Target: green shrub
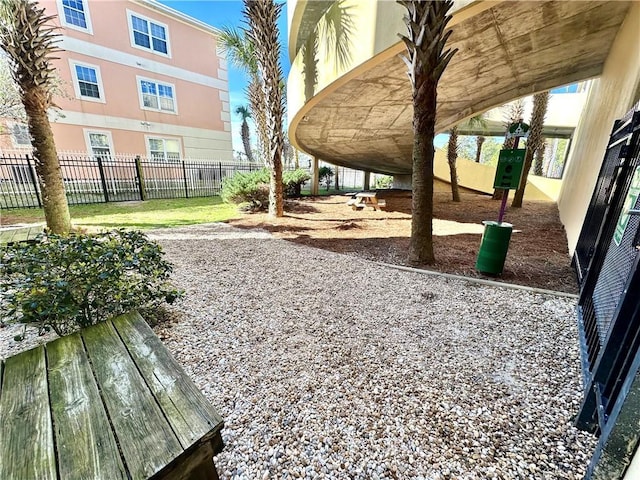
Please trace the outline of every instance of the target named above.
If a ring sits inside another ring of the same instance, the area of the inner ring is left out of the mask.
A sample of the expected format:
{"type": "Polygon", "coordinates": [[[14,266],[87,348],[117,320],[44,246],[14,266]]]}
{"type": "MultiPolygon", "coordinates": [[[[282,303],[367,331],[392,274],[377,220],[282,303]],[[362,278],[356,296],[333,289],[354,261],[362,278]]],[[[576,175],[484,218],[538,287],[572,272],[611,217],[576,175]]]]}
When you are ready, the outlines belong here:
{"type": "Polygon", "coordinates": [[[392,187],[393,181],[393,177],[384,175],[386,176],[377,177],[376,182],[376,188],[379,189],[388,189],[392,187]]]}
{"type": "MultiPolygon", "coordinates": [[[[269,200],[269,192],[270,174],[268,169],[264,168],[257,171],[244,173],[239,171],[231,177],[224,180],[222,186],[221,197],[224,202],[238,204],[247,209],[247,210],[256,211],[267,209],[269,200]]],[[[310,179],[309,173],[302,169],[283,172],[283,187],[285,197],[300,196],[301,186],[310,179]]]]}
{"type": "Polygon", "coordinates": [[[61,336],[134,309],[151,310],[166,302],[171,303],[183,294],[170,286],[168,282],[172,267],[164,258],[160,246],[156,243],[148,240],[142,232],[115,230],[97,234],[77,234],[65,237],[51,234],[42,234],[31,244],[16,244],[0,250],[0,316],[8,321],[21,322],[39,327],[42,331],[51,328],[61,336]]]}
{"type": "Polygon", "coordinates": [[[284,191],[285,197],[291,198],[294,197],[299,197],[301,194],[301,187],[311,178],[309,174],[306,170],[300,169],[295,170],[283,172],[283,177],[284,191]]]}
{"type": "Polygon", "coordinates": [[[244,206],[250,210],[259,210],[268,208],[269,184],[269,172],[265,167],[263,169],[251,172],[237,172],[231,177],[225,178],[222,185],[221,196],[222,200],[226,203],[232,203],[244,206]]]}

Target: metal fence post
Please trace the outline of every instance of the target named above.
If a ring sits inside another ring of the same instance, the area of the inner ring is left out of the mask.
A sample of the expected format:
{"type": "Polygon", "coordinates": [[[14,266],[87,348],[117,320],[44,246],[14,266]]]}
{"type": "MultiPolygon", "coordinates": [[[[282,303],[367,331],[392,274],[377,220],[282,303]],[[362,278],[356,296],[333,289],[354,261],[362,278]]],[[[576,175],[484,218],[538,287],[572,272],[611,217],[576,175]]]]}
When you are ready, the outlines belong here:
{"type": "Polygon", "coordinates": [[[39,209],[40,208],[42,208],[42,205],[40,196],[38,188],[38,183],[30,159],[29,154],[25,155],[29,171],[30,178],[33,185],[39,209]]]}
{"type": "Polygon", "coordinates": [[[97,155],[97,162],[99,170],[101,183],[105,200],[105,202],[110,202],[109,197],[104,170],[101,157],[97,155]]]}
{"type": "Polygon", "coordinates": [[[185,198],[189,198],[188,187],[186,169],[186,165],[184,159],[182,162],[183,174],[184,182],[185,194],[185,198]]]}
{"type": "Polygon", "coordinates": [[[223,175],[221,162],[220,161],[218,166],[219,168],[219,193],[221,192],[222,188],[223,175]]]}
{"type": "Polygon", "coordinates": [[[145,185],[144,174],[141,162],[141,157],[138,155],[136,155],[135,160],[135,167],[141,201],[146,201],[146,194],[145,185]]]}

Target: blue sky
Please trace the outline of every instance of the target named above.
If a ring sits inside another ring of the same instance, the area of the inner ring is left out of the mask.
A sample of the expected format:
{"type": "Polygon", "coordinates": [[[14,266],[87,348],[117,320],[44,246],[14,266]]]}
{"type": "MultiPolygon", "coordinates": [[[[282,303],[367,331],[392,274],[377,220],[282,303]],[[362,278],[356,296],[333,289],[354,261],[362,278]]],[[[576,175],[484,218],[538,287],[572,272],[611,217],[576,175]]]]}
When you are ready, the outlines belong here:
{"type": "MultiPolygon", "coordinates": [[[[242,0],[219,0],[215,1],[207,0],[160,0],[161,3],[210,25],[219,28],[226,27],[241,28],[246,27],[242,13],[243,5],[242,0]]],[[[242,143],[240,137],[240,127],[241,123],[234,112],[238,105],[249,105],[244,91],[248,80],[243,72],[229,65],[229,83],[233,140],[234,151],[243,151],[242,143]]],[[[287,53],[287,13],[285,4],[279,19],[279,28],[282,47],[281,56],[281,62],[286,82],[290,66],[287,53]]]]}

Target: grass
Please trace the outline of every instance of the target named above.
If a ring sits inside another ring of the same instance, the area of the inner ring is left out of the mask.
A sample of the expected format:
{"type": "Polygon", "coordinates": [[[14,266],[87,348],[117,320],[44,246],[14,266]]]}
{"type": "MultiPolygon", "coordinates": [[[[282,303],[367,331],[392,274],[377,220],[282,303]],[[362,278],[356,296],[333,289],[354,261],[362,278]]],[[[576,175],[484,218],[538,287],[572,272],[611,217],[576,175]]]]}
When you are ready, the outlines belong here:
{"type": "MultiPolygon", "coordinates": [[[[208,197],[206,198],[178,199],[159,199],[137,202],[108,203],[85,205],[69,206],[73,225],[77,227],[89,227],[101,229],[124,228],[147,229],[215,222],[223,222],[239,216],[237,206],[224,204],[219,197],[208,197]]],[[[41,209],[17,209],[0,211],[0,224],[44,222],[44,215],[41,209]]]]}

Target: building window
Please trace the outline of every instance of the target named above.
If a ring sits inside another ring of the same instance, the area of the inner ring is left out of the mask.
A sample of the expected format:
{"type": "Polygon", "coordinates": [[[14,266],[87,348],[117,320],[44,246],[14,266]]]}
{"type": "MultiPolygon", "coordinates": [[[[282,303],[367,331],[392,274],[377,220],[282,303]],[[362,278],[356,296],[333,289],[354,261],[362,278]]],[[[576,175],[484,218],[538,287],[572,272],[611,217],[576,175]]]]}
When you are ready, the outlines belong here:
{"type": "Polygon", "coordinates": [[[14,124],[12,127],[12,136],[14,144],[19,146],[26,145],[31,145],[31,137],[27,125],[21,124],[14,124]]]}
{"type": "Polygon", "coordinates": [[[88,8],[88,2],[85,0],[58,0],[59,11],[63,12],[60,16],[62,22],[65,26],[90,33],[92,33],[91,28],[91,23],[88,8]]]}
{"type": "Polygon", "coordinates": [[[129,12],[132,46],[148,50],[165,55],[169,56],[169,45],[167,32],[168,30],[167,26],[150,20],[137,14],[129,12]]]}
{"type": "Polygon", "coordinates": [[[148,138],[148,143],[150,156],[153,160],[160,161],[166,161],[168,162],[180,160],[180,145],[178,139],[154,138],[148,138]]]}
{"type": "Polygon", "coordinates": [[[97,66],[80,63],[70,60],[70,66],[74,80],[74,88],[77,98],[91,101],[104,102],[103,88],[100,73],[99,67],[97,66]]]}
{"type": "Polygon", "coordinates": [[[93,157],[94,159],[107,160],[111,158],[113,149],[112,148],[111,132],[89,131],[85,131],[85,135],[87,140],[87,145],[89,152],[93,157]]]}
{"type": "Polygon", "coordinates": [[[141,108],[174,113],[177,111],[176,110],[174,90],[174,86],[169,84],[165,84],[149,80],[138,78],[141,97],[141,108]]]}

